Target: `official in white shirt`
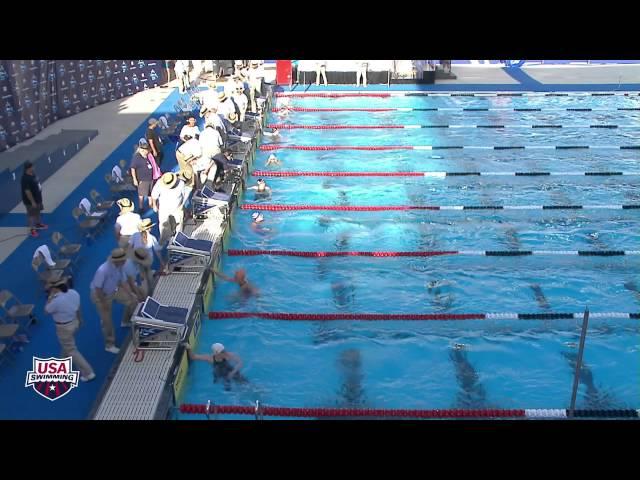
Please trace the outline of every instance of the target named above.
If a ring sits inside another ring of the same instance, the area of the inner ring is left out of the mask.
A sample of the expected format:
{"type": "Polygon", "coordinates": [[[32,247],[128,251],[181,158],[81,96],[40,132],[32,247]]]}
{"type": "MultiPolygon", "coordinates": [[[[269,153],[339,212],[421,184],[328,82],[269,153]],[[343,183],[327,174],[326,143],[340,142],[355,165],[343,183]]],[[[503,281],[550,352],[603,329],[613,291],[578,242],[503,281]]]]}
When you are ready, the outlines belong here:
{"type": "Polygon", "coordinates": [[[189,60],[175,60],[174,71],[176,76],[179,80],[179,92],[183,93],[189,88],[190,84],[189,76],[190,62],[189,60]]]}
{"type": "Polygon", "coordinates": [[[200,159],[194,167],[197,177],[197,181],[196,188],[200,188],[208,179],[213,181],[215,177],[217,168],[212,158],[221,153],[224,145],[220,134],[210,120],[213,117],[208,117],[209,120],[200,137],[200,142],[202,149],[202,155],[200,159]]]}
{"type": "Polygon", "coordinates": [[[362,79],[363,88],[367,86],[367,77],[368,61],[357,61],[356,64],[357,69],[356,76],[356,86],[359,86],[361,77],[362,79]]]}
{"type": "Polygon", "coordinates": [[[261,95],[262,85],[262,81],[264,74],[260,66],[260,62],[257,60],[251,60],[251,67],[248,73],[250,95],[251,107],[251,111],[255,114],[257,111],[257,100],[261,95]]]}
{"type": "Polygon", "coordinates": [[[183,126],[180,132],[179,136],[183,143],[192,138],[198,138],[200,131],[196,123],[196,117],[190,116],[187,120],[187,124],[183,126]]]}
{"type": "Polygon", "coordinates": [[[127,326],[138,303],[136,296],[129,287],[123,269],[127,256],[126,250],[117,247],[97,270],[90,285],[91,298],[99,314],[106,352],[115,354],[119,353],[119,348],[115,346],[115,335],[112,318],[112,305],[114,300],[125,306],[121,321],[121,326],[127,326]]]}
{"type": "Polygon", "coordinates": [[[232,112],[236,112],[236,107],[232,99],[224,91],[220,91],[218,95],[219,103],[217,108],[217,112],[219,116],[225,117],[232,112]]]}
{"type": "Polygon", "coordinates": [[[148,218],[144,218],[138,226],[138,232],[132,235],[128,245],[131,252],[139,248],[143,248],[147,250],[151,259],[153,259],[154,253],[160,263],[160,267],[161,271],[166,271],[166,263],[162,257],[162,249],[156,237],[151,233],[151,229],[156,225],[148,218]]]}
{"type": "Polygon", "coordinates": [[[193,165],[202,155],[202,149],[199,140],[192,138],[180,146],[176,152],[176,158],[180,168],[180,171],[185,171],[193,173],[193,165]]]}
{"type": "Polygon", "coordinates": [[[183,207],[186,201],[185,196],[185,185],[174,172],[167,172],[157,181],[152,191],[151,196],[154,202],[154,209],[158,214],[158,221],[161,234],[160,238],[160,242],[163,246],[176,232],[181,231],[183,222],[184,212],[183,207]],[[173,229],[170,220],[171,216],[175,222],[175,232],[173,229]]]}
{"type": "Polygon", "coordinates": [[[120,214],[116,220],[114,230],[116,240],[120,248],[127,248],[128,243],[131,236],[138,231],[137,228],[141,220],[140,215],[134,212],[134,206],[130,199],[126,198],[122,198],[116,202],[120,210],[120,214]]]}
{"type": "Polygon", "coordinates": [[[143,302],[147,297],[153,286],[153,274],[151,268],[153,259],[149,253],[144,247],[129,251],[129,257],[124,264],[123,268],[129,287],[136,295],[139,302],[143,302]]]}
{"type": "Polygon", "coordinates": [[[249,100],[244,92],[244,86],[240,81],[240,85],[236,85],[234,93],[232,94],[232,98],[237,106],[240,112],[240,121],[243,122],[245,121],[245,116],[248,105],[249,100]]]}
{"type": "Polygon", "coordinates": [[[76,290],[68,288],[66,281],[62,280],[55,283],[49,286],[49,296],[45,307],[45,311],[52,315],[55,325],[56,333],[62,350],[61,357],[72,357],[73,367],[78,369],[81,374],[80,380],[86,382],[94,379],[96,376],[92,367],[77,348],[75,341],[75,335],[81,324],[82,316],[80,307],[81,303],[80,295],[76,290]]]}
{"type": "Polygon", "coordinates": [[[326,65],[326,60],[321,60],[323,61],[318,61],[316,64],[316,85],[320,86],[320,80],[322,75],[323,82],[325,86],[327,86],[326,65]]]}

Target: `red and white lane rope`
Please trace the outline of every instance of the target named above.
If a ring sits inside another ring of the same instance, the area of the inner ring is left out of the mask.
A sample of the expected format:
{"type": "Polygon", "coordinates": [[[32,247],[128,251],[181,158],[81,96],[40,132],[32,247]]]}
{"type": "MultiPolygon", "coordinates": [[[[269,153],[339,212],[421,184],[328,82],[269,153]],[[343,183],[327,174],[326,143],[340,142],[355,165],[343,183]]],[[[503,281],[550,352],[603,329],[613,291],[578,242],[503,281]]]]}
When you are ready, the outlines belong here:
{"type": "Polygon", "coordinates": [[[452,129],[479,128],[492,129],[558,129],[569,128],[610,129],[639,129],[640,125],[594,124],[563,125],[557,124],[539,124],[517,125],[489,124],[460,125],[440,124],[412,125],[385,124],[373,125],[357,125],[335,124],[313,125],[291,124],[271,124],[267,127],[274,129],[286,129],[330,130],[349,129],[441,129],[447,128],[452,129]]]}
{"type": "Polygon", "coordinates": [[[243,204],[240,209],[247,210],[282,211],[301,211],[305,210],[318,211],[402,211],[421,210],[440,211],[451,210],[455,211],[464,210],[576,210],[580,209],[589,210],[594,209],[605,210],[640,209],[640,204],[618,205],[487,205],[489,206],[481,205],[459,206],[452,205],[442,206],[355,206],[333,205],[294,205],[272,204],[243,204]]]}
{"type": "MultiPolygon", "coordinates": [[[[180,404],[180,410],[181,414],[193,414],[214,415],[231,414],[240,415],[303,418],[367,417],[372,418],[420,418],[424,419],[433,418],[443,419],[466,418],[496,418],[564,419],[570,417],[569,409],[389,409],[355,408],[295,407],[278,407],[263,405],[258,407],[235,405],[214,405],[210,401],[206,404],[180,404]]],[[[573,418],[640,418],[640,409],[576,409],[573,413],[573,418]]]]}
{"type": "MultiPolygon", "coordinates": [[[[452,313],[430,314],[387,314],[365,313],[294,313],[272,312],[210,311],[208,319],[230,319],[257,318],[273,320],[300,321],[333,321],[346,320],[369,321],[450,321],[473,320],[571,320],[583,318],[585,312],[571,313],[462,313],[458,314],[452,313]]],[[[625,312],[590,312],[590,318],[609,319],[640,319],[640,313],[636,312],[629,313],[625,312]]]]}
{"type": "Polygon", "coordinates": [[[258,256],[262,255],[275,256],[291,256],[309,258],[340,257],[354,256],[388,258],[393,257],[420,257],[443,256],[518,256],[627,256],[640,255],[640,250],[556,250],[496,250],[492,251],[482,250],[431,251],[306,251],[272,250],[229,249],[226,253],[230,256],[258,256]]]}
{"type": "Polygon", "coordinates": [[[602,172],[547,172],[446,172],[442,171],[416,172],[363,172],[309,171],[267,171],[259,170],[252,173],[253,177],[365,177],[447,177],[470,176],[636,176],[640,175],[640,171],[628,171],[624,172],[620,171],[602,172]]]}
{"type": "Polygon", "coordinates": [[[284,149],[310,151],[349,150],[381,151],[386,150],[497,150],[602,150],[640,150],[640,145],[544,145],[530,145],[488,146],[466,145],[415,145],[411,146],[393,145],[381,145],[377,146],[363,145],[359,146],[343,145],[293,145],[274,143],[272,144],[264,144],[260,146],[260,151],[271,151],[284,149]]]}
{"type": "Polygon", "coordinates": [[[423,97],[575,97],[604,96],[639,96],[640,92],[635,91],[615,92],[581,92],[577,91],[571,92],[538,92],[534,91],[508,92],[472,92],[456,91],[444,92],[422,91],[398,91],[386,92],[364,91],[324,91],[322,92],[276,92],[275,97],[292,97],[303,98],[307,97],[316,98],[320,97],[331,98],[370,97],[380,97],[384,98],[393,97],[410,97],[414,96],[423,97]]]}
{"type": "Polygon", "coordinates": [[[296,112],[368,112],[387,112],[391,111],[402,112],[463,112],[504,111],[523,112],[603,112],[626,111],[640,111],[640,107],[619,107],[615,108],[593,107],[588,108],[574,107],[551,107],[547,108],[535,107],[437,107],[415,108],[406,107],[384,108],[367,107],[353,108],[330,108],[285,106],[287,107],[273,107],[271,111],[276,113],[282,110],[286,110],[296,112]]]}

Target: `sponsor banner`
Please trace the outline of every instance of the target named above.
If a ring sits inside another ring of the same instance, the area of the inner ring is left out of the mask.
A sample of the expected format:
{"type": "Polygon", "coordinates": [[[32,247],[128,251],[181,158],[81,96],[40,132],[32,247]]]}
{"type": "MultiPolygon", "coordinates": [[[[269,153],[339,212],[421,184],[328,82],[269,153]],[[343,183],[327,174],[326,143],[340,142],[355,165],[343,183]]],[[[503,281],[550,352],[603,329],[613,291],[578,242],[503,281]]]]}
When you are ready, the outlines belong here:
{"type": "Polygon", "coordinates": [[[61,118],[67,117],[103,103],[116,100],[143,90],[164,84],[167,71],[162,68],[162,60],[0,60],[0,152],[32,137],[53,122],[61,118]]]}

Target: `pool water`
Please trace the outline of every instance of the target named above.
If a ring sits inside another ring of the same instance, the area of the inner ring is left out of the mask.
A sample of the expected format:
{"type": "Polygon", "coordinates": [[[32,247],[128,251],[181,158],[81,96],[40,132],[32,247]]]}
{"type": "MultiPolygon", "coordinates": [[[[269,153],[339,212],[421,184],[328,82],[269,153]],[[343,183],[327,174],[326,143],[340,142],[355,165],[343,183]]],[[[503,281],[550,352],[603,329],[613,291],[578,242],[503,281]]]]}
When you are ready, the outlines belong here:
{"type": "MultiPolygon", "coordinates": [[[[209,353],[211,343],[220,342],[243,359],[247,385],[214,383],[210,364],[192,361],[182,402],[247,406],[258,400],[267,405],[291,407],[434,408],[565,408],[569,406],[581,322],[574,320],[375,321],[285,321],[251,319],[205,320],[195,351],[209,353]]],[[[242,267],[260,291],[258,298],[239,298],[236,285],[219,280],[209,310],[224,311],[307,313],[396,313],[583,312],[640,312],[639,256],[601,257],[558,256],[506,257],[463,256],[380,258],[354,257],[223,256],[220,268],[229,275],[242,267]]],[[[250,228],[252,210],[236,209],[228,249],[335,251],[512,250],[640,250],[639,210],[453,211],[263,211],[269,232],[260,235],[250,228]]],[[[332,205],[615,205],[640,203],[639,176],[595,177],[501,177],[265,177],[273,192],[269,198],[256,198],[253,191],[245,193],[240,203],[332,205]]],[[[293,112],[285,119],[270,113],[269,123],[322,124],[484,124],[517,125],[540,123],[587,125],[599,123],[640,126],[640,112],[614,110],[639,105],[636,97],[459,98],[439,97],[394,97],[390,98],[293,98],[294,105],[306,107],[375,107],[608,108],[608,112],[309,112],[293,112]]],[[[264,167],[269,151],[257,154],[254,170],[369,172],[456,171],[508,172],[519,171],[640,171],[637,152],[624,150],[496,151],[278,151],[283,167],[264,167]]],[[[281,143],[295,145],[634,145],[639,130],[635,129],[543,129],[282,130],[281,143]]],[[[639,325],[637,320],[590,319],[577,406],[581,408],[637,408],[640,403],[639,325]]]]}

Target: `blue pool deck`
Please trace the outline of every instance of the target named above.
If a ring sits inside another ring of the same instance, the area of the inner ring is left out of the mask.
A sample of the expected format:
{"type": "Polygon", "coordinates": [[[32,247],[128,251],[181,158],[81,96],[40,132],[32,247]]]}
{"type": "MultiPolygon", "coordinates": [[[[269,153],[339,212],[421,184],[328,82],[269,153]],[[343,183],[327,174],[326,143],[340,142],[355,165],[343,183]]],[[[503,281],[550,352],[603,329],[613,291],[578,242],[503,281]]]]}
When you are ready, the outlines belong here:
{"type": "MultiPolygon", "coordinates": [[[[67,197],[50,213],[43,216],[50,229],[43,231],[39,239],[24,238],[0,265],[1,289],[10,289],[22,302],[35,304],[35,314],[39,321],[30,331],[31,342],[25,345],[23,351],[14,353],[0,368],[0,419],[86,419],[89,412],[117,356],[105,352],[97,314],[88,296],[88,286],[97,267],[103,262],[114,245],[114,240],[108,229],[90,245],[83,245],[82,258],[75,272],[74,282],[82,298],[82,308],[85,324],[77,336],[77,346],[96,370],[97,378],[93,382],[82,384],[59,401],[51,402],[37,395],[29,388],[25,388],[25,373],[31,369],[33,356],[44,358],[59,355],[59,348],[51,318],[43,312],[45,297],[30,265],[33,252],[37,246],[49,242],[53,231],[60,231],[72,241],[81,241],[80,236],[70,212],[91,189],[95,188],[108,198],[103,177],[121,159],[130,159],[132,146],[144,135],[148,118],[174,112],[172,106],[180,97],[174,85],[173,91],[154,112],[143,119],[124,141],[114,147],[113,152],[104,158],[97,168],[68,191],[67,197]]],[[[612,76],[611,83],[574,84],[564,83],[540,83],[523,70],[503,69],[518,83],[500,84],[458,84],[454,82],[430,85],[368,85],[367,91],[547,91],[640,91],[640,76],[637,83],[618,83],[616,75],[612,76]]],[[[314,86],[299,85],[292,91],[352,91],[365,89],[346,85],[314,86]]],[[[27,223],[24,213],[11,213],[0,217],[0,227],[22,227],[27,223]]],[[[128,331],[118,327],[122,306],[116,305],[113,314],[119,346],[128,331]]],[[[175,164],[175,157],[171,146],[166,146],[163,167],[175,164]]],[[[103,123],[118,121],[118,117],[103,117],[103,123]]],[[[275,91],[289,91],[289,87],[279,87],[275,91]]],[[[568,70],[567,75],[576,74],[568,70]]],[[[0,242],[8,240],[0,237],[0,242]]]]}

